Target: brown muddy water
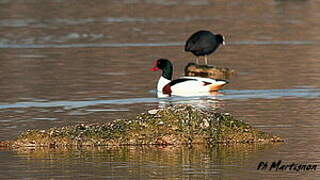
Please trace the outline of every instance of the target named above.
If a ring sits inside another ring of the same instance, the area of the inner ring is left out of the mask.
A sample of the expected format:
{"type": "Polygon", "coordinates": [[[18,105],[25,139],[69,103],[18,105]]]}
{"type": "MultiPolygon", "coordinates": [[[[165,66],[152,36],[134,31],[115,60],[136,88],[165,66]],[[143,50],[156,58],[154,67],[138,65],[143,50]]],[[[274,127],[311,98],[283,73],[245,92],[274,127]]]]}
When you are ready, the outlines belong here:
{"type": "Polygon", "coordinates": [[[286,143],[273,145],[254,145],[206,148],[202,147],[184,148],[128,148],[110,149],[104,148],[24,151],[0,150],[0,179],[7,179],[99,179],[280,179],[319,179],[320,173],[320,32],[320,1],[306,0],[287,0],[251,1],[239,0],[235,1],[221,0],[90,0],[0,0],[0,140],[14,139],[18,134],[27,129],[38,129],[86,123],[103,122],[118,118],[127,118],[150,109],[178,104],[191,104],[203,108],[217,109],[230,113],[256,127],[287,139],[286,143]],[[210,57],[209,63],[219,66],[235,69],[237,73],[219,96],[157,99],[156,94],[156,85],[160,74],[148,70],[157,58],[170,58],[174,64],[175,77],[182,76],[184,65],[195,60],[191,54],[183,52],[183,45],[188,36],[199,29],[206,29],[224,34],[227,42],[226,46],[220,47],[216,53],[210,57]],[[256,170],[261,160],[271,162],[281,160],[286,164],[292,163],[315,164],[319,166],[316,171],[281,171],[256,170]]]}

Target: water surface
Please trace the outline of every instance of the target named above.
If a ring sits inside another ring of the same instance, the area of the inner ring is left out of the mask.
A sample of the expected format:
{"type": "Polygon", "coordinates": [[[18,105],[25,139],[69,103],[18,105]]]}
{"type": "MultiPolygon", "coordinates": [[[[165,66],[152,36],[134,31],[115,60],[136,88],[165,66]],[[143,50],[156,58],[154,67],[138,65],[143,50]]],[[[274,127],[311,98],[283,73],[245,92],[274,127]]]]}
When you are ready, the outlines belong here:
{"type": "Polygon", "coordinates": [[[319,30],[320,5],[319,1],[301,0],[245,1],[181,0],[121,0],[115,1],[55,0],[31,1],[19,0],[0,0],[0,140],[14,139],[23,131],[30,129],[43,129],[83,123],[104,122],[119,118],[129,118],[147,110],[179,104],[190,104],[203,108],[228,112],[262,130],[281,136],[287,140],[284,144],[204,148],[205,147],[181,148],[129,148],[111,149],[105,148],[89,149],[37,151],[29,150],[13,151],[4,149],[0,150],[0,178],[5,179],[81,178],[86,179],[210,179],[214,178],[243,179],[279,178],[288,179],[295,177],[311,179],[319,179],[319,171],[309,172],[294,172],[256,171],[259,161],[278,161],[316,164],[320,165],[319,140],[320,67],[319,30]],[[237,73],[218,95],[207,97],[187,97],[157,98],[155,89],[160,73],[148,71],[157,58],[169,58],[174,64],[174,77],[182,76],[185,65],[195,60],[192,54],[183,52],[184,41],[194,32],[200,29],[208,29],[225,35],[227,44],[210,57],[209,62],[215,65],[235,69],[237,73]]]}

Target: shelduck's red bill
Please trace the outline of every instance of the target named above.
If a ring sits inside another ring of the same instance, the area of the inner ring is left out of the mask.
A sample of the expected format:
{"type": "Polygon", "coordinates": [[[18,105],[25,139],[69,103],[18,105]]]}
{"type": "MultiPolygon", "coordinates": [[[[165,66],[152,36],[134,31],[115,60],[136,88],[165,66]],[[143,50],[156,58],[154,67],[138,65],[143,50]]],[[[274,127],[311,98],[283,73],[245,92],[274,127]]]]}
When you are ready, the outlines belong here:
{"type": "Polygon", "coordinates": [[[156,71],[160,69],[157,67],[153,67],[155,68],[151,68],[150,71],[156,71]]]}

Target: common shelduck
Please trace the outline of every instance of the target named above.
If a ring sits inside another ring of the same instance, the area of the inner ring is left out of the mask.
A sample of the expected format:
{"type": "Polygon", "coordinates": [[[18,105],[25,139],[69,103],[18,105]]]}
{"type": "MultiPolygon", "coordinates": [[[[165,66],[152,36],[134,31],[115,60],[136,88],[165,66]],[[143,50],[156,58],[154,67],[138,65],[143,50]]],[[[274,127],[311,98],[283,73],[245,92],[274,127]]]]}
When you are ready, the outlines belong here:
{"type": "Polygon", "coordinates": [[[196,60],[198,64],[198,60],[199,56],[204,56],[205,58],[205,62],[207,65],[207,55],[208,55],[214,52],[220,45],[221,44],[225,45],[224,37],[220,34],[216,34],[216,35],[209,31],[201,30],[193,34],[189,38],[186,42],[185,47],[185,51],[187,52],[191,52],[196,56],[196,60]]]}
{"type": "Polygon", "coordinates": [[[210,92],[215,92],[228,83],[226,80],[221,80],[206,78],[186,76],[178,79],[172,80],[173,70],[173,65],[169,60],[165,59],[158,59],[155,63],[154,67],[149,70],[153,71],[162,70],[162,75],[159,80],[157,86],[158,96],[195,96],[210,95],[210,92]]]}

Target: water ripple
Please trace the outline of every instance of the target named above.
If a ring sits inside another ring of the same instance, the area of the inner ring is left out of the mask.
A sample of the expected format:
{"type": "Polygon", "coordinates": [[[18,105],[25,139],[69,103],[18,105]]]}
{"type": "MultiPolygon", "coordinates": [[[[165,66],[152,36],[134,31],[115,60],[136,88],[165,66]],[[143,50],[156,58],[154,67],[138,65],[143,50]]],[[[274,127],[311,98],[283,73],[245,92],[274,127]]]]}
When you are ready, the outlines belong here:
{"type": "MultiPolygon", "coordinates": [[[[0,44],[0,48],[22,49],[43,48],[107,48],[111,47],[113,48],[118,47],[122,48],[123,47],[169,47],[184,46],[185,42],[157,42],[153,43],[91,43],[63,44],[0,44]]],[[[319,43],[316,41],[239,41],[237,42],[230,42],[226,44],[228,45],[311,45],[319,43]]]]}
{"type": "Polygon", "coordinates": [[[73,19],[75,18],[66,18],[60,19],[62,18],[47,19],[43,21],[40,21],[36,19],[6,19],[0,20],[0,27],[15,27],[13,28],[22,27],[29,27],[27,28],[34,27],[38,28],[41,27],[49,27],[52,25],[64,26],[68,25],[72,26],[77,25],[81,25],[91,23],[172,23],[187,22],[200,20],[204,21],[207,20],[211,20],[216,19],[213,17],[193,16],[195,17],[177,17],[173,18],[151,17],[113,17],[91,18],[73,19]]]}
{"type": "Polygon", "coordinates": [[[117,105],[126,104],[149,103],[161,103],[165,102],[176,103],[192,103],[192,101],[196,101],[205,99],[218,101],[221,100],[232,100],[251,99],[255,99],[259,98],[264,99],[287,98],[293,98],[291,97],[300,98],[315,98],[320,97],[320,89],[273,89],[271,90],[225,90],[220,92],[224,93],[222,95],[206,97],[181,97],[159,98],[134,98],[122,99],[100,100],[94,100],[72,101],[57,101],[39,102],[29,101],[19,102],[8,104],[0,104],[0,109],[21,108],[25,108],[38,107],[42,108],[57,107],[63,107],[66,109],[72,109],[76,108],[92,106],[108,104],[117,105]]]}

